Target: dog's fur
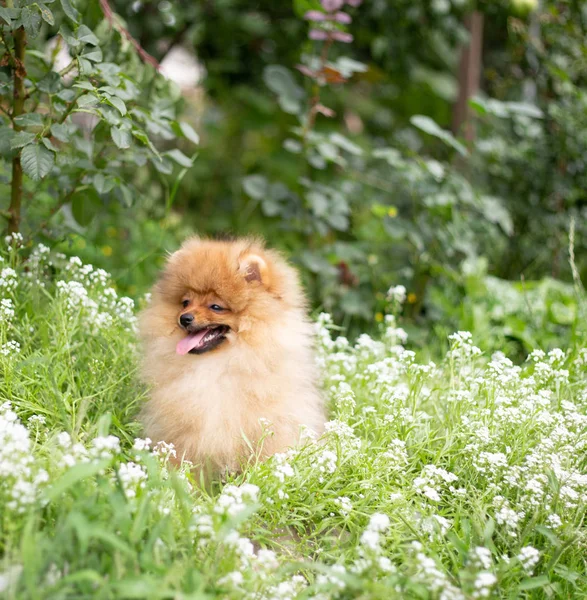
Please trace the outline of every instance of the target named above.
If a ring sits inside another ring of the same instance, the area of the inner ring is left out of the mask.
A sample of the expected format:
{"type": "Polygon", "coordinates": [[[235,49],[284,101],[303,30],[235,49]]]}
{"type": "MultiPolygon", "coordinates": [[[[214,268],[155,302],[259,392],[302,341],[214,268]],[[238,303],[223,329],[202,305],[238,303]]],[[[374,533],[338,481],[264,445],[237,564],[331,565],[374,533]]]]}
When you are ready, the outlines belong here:
{"type": "Polygon", "coordinates": [[[152,387],[151,396],[142,413],[146,435],[156,442],[161,440],[174,443],[179,457],[218,470],[238,468],[253,452],[265,457],[296,444],[302,424],[320,434],[325,420],[322,401],[317,389],[312,348],[312,327],[306,317],[305,301],[296,272],[278,253],[266,249],[260,240],[243,239],[231,242],[191,238],[170,258],[152,293],[150,304],[140,315],[140,330],[144,351],[143,377],[152,387]],[[194,329],[212,324],[231,328],[219,345],[201,354],[179,354],[179,345],[189,334],[179,323],[179,317],[186,312],[194,316],[194,329]],[[260,449],[263,428],[260,419],[268,419],[273,435],[264,438],[260,449]],[[228,309],[218,312],[209,308],[215,305],[228,309]]]}

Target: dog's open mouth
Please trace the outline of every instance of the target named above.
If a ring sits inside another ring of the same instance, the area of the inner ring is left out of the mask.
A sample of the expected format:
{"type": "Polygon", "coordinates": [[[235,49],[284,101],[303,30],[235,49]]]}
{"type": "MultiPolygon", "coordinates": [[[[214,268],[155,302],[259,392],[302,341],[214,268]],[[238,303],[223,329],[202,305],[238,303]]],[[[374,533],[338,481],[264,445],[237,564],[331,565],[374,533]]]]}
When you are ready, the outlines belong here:
{"type": "Polygon", "coordinates": [[[184,355],[188,353],[195,354],[202,354],[215,348],[226,340],[226,335],[229,330],[229,326],[219,325],[210,325],[188,333],[189,334],[177,343],[176,350],[177,354],[184,355]]]}

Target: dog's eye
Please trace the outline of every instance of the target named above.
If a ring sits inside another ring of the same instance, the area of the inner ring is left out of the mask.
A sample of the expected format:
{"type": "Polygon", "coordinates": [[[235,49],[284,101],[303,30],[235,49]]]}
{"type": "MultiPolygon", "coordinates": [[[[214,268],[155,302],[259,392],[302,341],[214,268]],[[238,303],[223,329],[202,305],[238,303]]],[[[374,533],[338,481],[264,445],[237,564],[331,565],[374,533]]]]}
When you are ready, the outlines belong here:
{"type": "Polygon", "coordinates": [[[185,309],[186,308],[189,306],[190,302],[191,301],[187,300],[188,299],[182,301],[182,305],[185,309]]]}
{"type": "Polygon", "coordinates": [[[216,304],[213,304],[209,306],[209,309],[216,312],[221,312],[225,310],[224,308],[216,304]]]}

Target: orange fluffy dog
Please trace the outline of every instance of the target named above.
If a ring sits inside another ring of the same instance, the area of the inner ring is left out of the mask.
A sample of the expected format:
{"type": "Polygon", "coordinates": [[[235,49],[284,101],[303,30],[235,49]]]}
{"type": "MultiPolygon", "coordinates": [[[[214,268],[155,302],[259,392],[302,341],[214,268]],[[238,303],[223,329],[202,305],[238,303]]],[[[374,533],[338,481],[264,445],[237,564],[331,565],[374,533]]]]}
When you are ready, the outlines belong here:
{"type": "Polygon", "coordinates": [[[171,257],[153,290],[151,303],[141,315],[140,330],[145,352],[144,377],[153,389],[142,415],[146,433],[154,441],[163,440],[175,444],[178,455],[202,466],[210,466],[215,470],[236,469],[253,451],[265,457],[297,443],[301,424],[321,434],[325,420],[322,402],[315,383],[315,370],[312,349],[312,327],[306,317],[305,302],[295,270],[276,252],[265,249],[259,241],[246,239],[230,242],[191,238],[171,257]],[[273,434],[261,442],[264,418],[268,420],[273,434]]]}

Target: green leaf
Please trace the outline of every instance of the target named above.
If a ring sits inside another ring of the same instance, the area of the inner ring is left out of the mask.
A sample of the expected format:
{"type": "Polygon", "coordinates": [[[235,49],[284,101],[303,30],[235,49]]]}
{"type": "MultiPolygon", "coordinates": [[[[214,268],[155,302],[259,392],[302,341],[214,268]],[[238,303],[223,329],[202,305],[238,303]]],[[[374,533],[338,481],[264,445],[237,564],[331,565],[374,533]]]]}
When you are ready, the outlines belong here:
{"type": "Polygon", "coordinates": [[[545,575],[540,575],[540,576],[528,578],[524,579],[518,586],[518,590],[528,590],[532,589],[541,588],[550,582],[549,576],[545,575]]]}
{"type": "Polygon", "coordinates": [[[89,76],[93,73],[94,69],[92,62],[83,58],[80,56],[78,60],[79,71],[81,75],[89,76]]]}
{"type": "Polygon", "coordinates": [[[79,11],[75,8],[69,0],[60,0],[61,5],[64,12],[67,17],[77,24],[79,21],[80,15],[79,11]]]}
{"type": "Polygon", "coordinates": [[[93,183],[94,187],[99,194],[105,194],[109,192],[114,188],[115,182],[113,178],[105,176],[103,173],[96,173],[93,178],[93,183]]]}
{"type": "Polygon", "coordinates": [[[127,185],[121,184],[116,188],[115,192],[118,198],[123,205],[128,208],[132,207],[133,201],[133,195],[131,190],[127,185]]]}
{"type": "Polygon", "coordinates": [[[15,137],[15,131],[10,127],[2,126],[4,127],[0,127],[0,156],[5,160],[11,160],[18,152],[12,149],[11,146],[12,139],[15,137]]]}
{"type": "Polygon", "coordinates": [[[468,156],[468,151],[451,133],[443,129],[433,120],[429,117],[422,115],[416,115],[411,117],[410,121],[414,126],[428,134],[434,136],[453,148],[463,156],[468,156]]]}
{"type": "Polygon", "coordinates": [[[112,139],[118,148],[123,149],[129,148],[131,144],[132,138],[130,131],[119,127],[113,126],[110,130],[111,135],[112,139]]]}
{"type": "Polygon", "coordinates": [[[37,6],[40,12],[42,19],[50,25],[52,26],[55,24],[55,20],[52,11],[43,4],[34,3],[36,7],[37,6]]]}
{"type": "Polygon", "coordinates": [[[22,131],[24,132],[17,132],[12,139],[10,144],[12,149],[21,148],[33,142],[36,138],[36,134],[31,133],[22,131]]]}
{"type": "Polygon", "coordinates": [[[40,114],[34,112],[21,115],[14,118],[14,123],[20,127],[35,126],[42,126],[43,124],[42,118],[40,114]]]}
{"type": "Polygon", "coordinates": [[[105,96],[106,102],[115,107],[119,111],[122,116],[126,115],[127,111],[125,103],[119,98],[114,96],[105,96]]]}
{"type": "Polygon", "coordinates": [[[514,233],[514,227],[512,217],[499,198],[491,196],[482,196],[481,198],[483,214],[488,221],[498,224],[505,233],[510,236],[514,233]]]}
{"type": "Polygon", "coordinates": [[[266,84],[278,97],[278,101],[283,111],[292,114],[298,114],[301,109],[301,101],[305,96],[304,90],[297,84],[290,71],[284,67],[279,65],[271,65],[266,67],[263,72],[263,78],[266,84]]]}
{"type": "Polygon", "coordinates": [[[250,197],[257,200],[261,200],[268,194],[268,181],[264,176],[255,174],[257,175],[250,175],[243,178],[242,183],[245,193],[250,197]]]}
{"type": "Polygon", "coordinates": [[[529,117],[538,119],[542,119],[544,115],[543,111],[535,105],[529,103],[513,102],[506,102],[505,105],[510,114],[515,114],[529,117]]]}
{"type": "Polygon", "coordinates": [[[21,15],[22,23],[26,33],[29,38],[35,38],[39,33],[41,25],[41,16],[38,7],[34,5],[32,6],[27,6],[22,9],[21,15]]]}
{"type": "Polygon", "coordinates": [[[173,163],[165,157],[161,158],[151,158],[151,162],[157,171],[165,175],[170,175],[173,171],[173,163]]]}
{"type": "Polygon", "coordinates": [[[72,134],[78,129],[75,125],[69,123],[65,124],[54,123],[51,127],[51,132],[53,136],[57,139],[62,142],[69,142],[72,134]]]}
{"type": "Polygon", "coordinates": [[[76,36],[79,41],[93,46],[99,46],[99,40],[95,34],[85,25],[82,24],[76,31],[76,36]]]}
{"type": "Polygon", "coordinates": [[[21,152],[21,161],[23,172],[27,175],[34,181],[39,181],[48,174],[53,166],[55,159],[55,154],[49,150],[44,145],[38,144],[31,144],[24,147],[21,152]]]}
{"type": "Polygon", "coordinates": [[[58,149],[54,146],[49,138],[45,137],[44,136],[41,140],[41,141],[46,148],[51,151],[57,153],[58,149]]]}
{"type": "Polygon", "coordinates": [[[176,134],[184,137],[190,141],[195,144],[199,144],[199,137],[195,130],[194,130],[192,126],[185,122],[180,121],[178,122],[174,122],[173,127],[176,134]]]}
{"type": "Polygon", "coordinates": [[[87,81],[77,81],[76,83],[72,85],[72,87],[85,90],[88,91],[95,91],[96,88],[95,88],[91,82],[87,81]]]}
{"type": "Polygon", "coordinates": [[[132,135],[144,144],[161,160],[161,156],[145,132],[137,129],[132,131],[132,135]]]}
{"type": "Polygon", "coordinates": [[[90,50],[84,51],[81,56],[81,58],[91,62],[102,62],[103,58],[102,50],[98,47],[97,47],[90,50]]]}
{"type": "Polygon", "coordinates": [[[99,101],[97,97],[92,94],[88,93],[89,94],[84,94],[77,99],[77,104],[79,107],[83,107],[90,106],[97,104],[99,101]]]}
{"type": "Polygon", "coordinates": [[[164,154],[173,160],[178,164],[186,168],[192,167],[193,161],[178,149],[174,149],[164,154]]]}
{"type": "Polygon", "coordinates": [[[50,71],[38,82],[37,87],[39,90],[49,94],[55,94],[61,89],[62,85],[61,78],[57,72],[50,71]]]}
{"type": "Polygon", "coordinates": [[[66,491],[76,486],[83,480],[94,476],[104,469],[108,464],[108,460],[102,460],[97,462],[77,464],[66,471],[64,475],[59,478],[53,485],[45,495],[51,501],[55,500],[66,491]]]}
{"type": "Polygon", "coordinates": [[[93,188],[88,188],[88,189],[81,191],[75,193],[71,200],[71,211],[75,220],[80,226],[85,227],[89,225],[102,208],[102,203],[95,189],[93,188]]]}
{"type": "Polygon", "coordinates": [[[364,151],[360,147],[349,140],[344,136],[338,133],[332,133],[330,137],[331,142],[351,154],[358,156],[362,155],[364,151]]]}
{"type": "Polygon", "coordinates": [[[4,20],[8,26],[11,26],[12,21],[9,9],[8,9],[4,7],[0,7],[0,18],[4,20]]]}

